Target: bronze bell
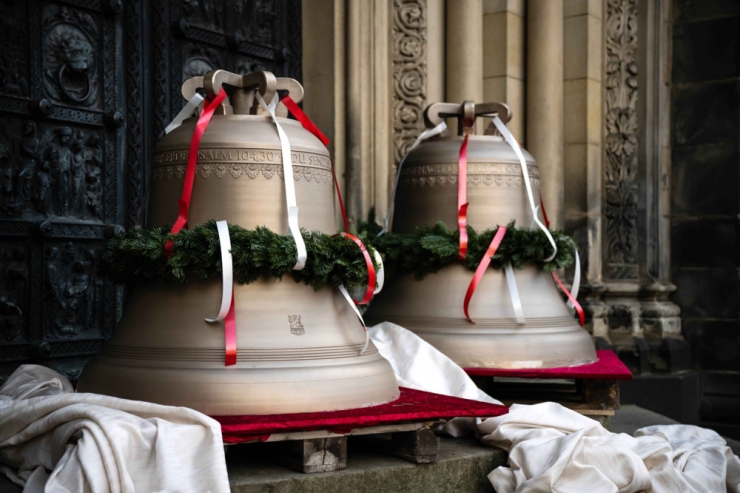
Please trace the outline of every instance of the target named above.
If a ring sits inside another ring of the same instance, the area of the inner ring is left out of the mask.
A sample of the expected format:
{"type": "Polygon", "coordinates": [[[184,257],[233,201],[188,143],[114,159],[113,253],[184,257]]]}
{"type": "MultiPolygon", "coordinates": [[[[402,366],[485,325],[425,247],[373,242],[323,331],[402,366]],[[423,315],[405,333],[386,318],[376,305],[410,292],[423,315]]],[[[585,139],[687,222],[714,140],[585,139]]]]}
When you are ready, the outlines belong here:
{"type": "MultiPolygon", "coordinates": [[[[249,285],[234,285],[237,332],[237,364],[224,367],[224,326],[203,321],[218,311],[222,290],[220,278],[178,285],[147,286],[133,292],[119,326],[99,355],[84,368],[77,390],[196,409],[208,415],[271,414],[324,411],[364,407],[394,400],[399,394],[392,368],[372,344],[360,355],[367,336],[352,309],[335,288],[316,291],[287,277],[281,281],[262,279],[249,285]]],[[[183,83],[183,94],[188,100],[199,86],[215,96],[225,85],[231,95],[214,115],[201,141],[189,217],[190,226],[212,219],[224,220],[251,230],[260,225],[286,235],[288,228],[280,140],[273,120],[256,104],[255,90],[269,103],[278,89],[288,91],[295,102],[303,100],[303,88],[296,80],[278,78],[266,71],[239,76],[220,70],[183,83]]],[[[286,118],[288,110],[280,104],[276,113],[291,145],[296,195],[302,228],[336,234],[332,173],[328,149],[297,121],[286,118]]],[[[148,227],[155,227],[173,223],[178,214],[178,203],[196,118],[190,118],[160,141],[155,150],[152,167],[148,227]]]]}
{"type": "MultiPolygon", "coordinates": [[[[562,299],[551,276],[538,267],[530,266],[515,272],[526,324],[517,324],[504,272],[500,270],[487,269],[470,304],[470,312],[476,323],[472,325],[463,314],[463,301],[473,274],[458,262],[418,282],[411,273],[391,280],[369,307],[366,317],[369,324],[387,320],[413,331],[463,367],[508,368],[543,368],[576,365],[596,361],[595,349],[589,334],[579,326],[562,299]]],[[[498,103],[476,105],[467,100],[464,104],[439,103],[429,106],[425,112],[426,126],[431,129],[447,118],[460,118],[459,133],[468,132],[467,173],[468,224],[480,232],[515,220],[518,227],[529,227],[533,218],[523,181],[520,162],[511,147],[491,129],[484,135],[473,135],[475,117],[498,115],[504,123],[511,119],[511,111],[506,105],[498,103]]],[[[409,153],[402,168],[394,209],[393,232],[412,233],[416,227],[441,221],[453,230],[457,228],[457,186],[458,158],[463,136],[447,136],[428,139],[409,153]]],[[[530,154],[523,150],[535,198],[539,195],[539,177],[537,165],[530,154]]]]}

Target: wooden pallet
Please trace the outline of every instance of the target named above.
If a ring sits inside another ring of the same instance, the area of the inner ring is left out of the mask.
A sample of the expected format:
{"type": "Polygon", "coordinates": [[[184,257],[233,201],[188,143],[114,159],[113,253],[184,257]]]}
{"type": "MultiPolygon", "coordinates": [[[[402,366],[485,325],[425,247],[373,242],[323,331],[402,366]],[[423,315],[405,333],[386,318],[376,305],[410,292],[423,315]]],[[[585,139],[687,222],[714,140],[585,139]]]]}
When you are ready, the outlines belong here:
{"type": "MultiPolygon", "coordinates": [[[[403,423],[354,429],[346,434],[337,433],[321,430],[274,433],[264,442],[256,446],[263,456],[283,466],[305,473],[314,473],[336,471],[345,469],[347,465],[347,437],[357,437],[367,446],[381,453],[398,457],[419,464],[436,462],[439,451],[439,439],[432,430],[440,421],[432,421],[403,423]]],[[[230,448],[241,445],[226,445],[227,453],[230,448]]]]}
{"type": "Polygon", "coordinates": [[[611,418],[619,408],[619,380],[628,380],[632,378],[631,372],[617,357],[612,351],[598,350],[598,362],[580,366],[546,369],[514,369],[470,368],[465,370],[481,389],[509,406],[514,403],[531,404],[549,401],[553,401],[598,421],[607,428],[611,418]]]}
{"type": "Polygon", "coordinates": [[[581,414],[591,417],[607,428],[611,418],[619,408],[619,386],[617,380],[583,379],[549,379],[505,377],[489,377],[473,376],[472,378],[479,388],[490,395],[494,396],[508,406],[514,403],[521,404],[532,404],[549,401],[556,402],[581,414]]]}

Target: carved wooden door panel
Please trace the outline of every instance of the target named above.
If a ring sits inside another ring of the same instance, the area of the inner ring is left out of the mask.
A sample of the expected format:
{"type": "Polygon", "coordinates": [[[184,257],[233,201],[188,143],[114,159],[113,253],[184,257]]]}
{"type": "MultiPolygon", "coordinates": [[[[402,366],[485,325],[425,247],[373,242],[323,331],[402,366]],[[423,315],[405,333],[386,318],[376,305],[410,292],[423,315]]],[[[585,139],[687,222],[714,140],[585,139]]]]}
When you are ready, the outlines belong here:
{"type": "Polygon", "coordinates": [[[2,0],[0,71],[0,381],[21,362],[34,362],[50,366],[75,380],[86,360],[97,352],[120,318],[124,297],[123,290],[97,275],[96,254],[109,234],[144,223],[150,152],[169,120],[183,105],[178,88],[184,79],[218,67],[241,73],[265,69],[300,79],[301,57],[300,0],[148,0],[2,0]]]}

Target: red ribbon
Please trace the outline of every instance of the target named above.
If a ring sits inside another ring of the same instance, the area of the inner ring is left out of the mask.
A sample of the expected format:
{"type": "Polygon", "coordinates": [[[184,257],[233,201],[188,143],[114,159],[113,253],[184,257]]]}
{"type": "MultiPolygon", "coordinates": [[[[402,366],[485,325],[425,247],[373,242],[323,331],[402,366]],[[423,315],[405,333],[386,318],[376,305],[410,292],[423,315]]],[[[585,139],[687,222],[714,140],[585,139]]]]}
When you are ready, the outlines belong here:
{"type": "Polygon", "coordinates": [[[232,290],[231,304],[224,322],[225,350],[225,366],[230,366],[236,364],[237,350],[237,337],[235,313],[235,308],[234,295],[232,290]]]}
{"type": "MultiPolygon", "coordinates": [[[[200,143],[214,113],[226,97],[226,93],[223,89],[214,97],[210,96],[205,100],[203,108],[195,127],[190,145],[186,170],[181,197],[178,201],[179,214],[169,234],[175,235],[185,227],[187,227],[189,209],[196,170],[197,160],[200,143]]],[[[234,296],[232,291],[231,305],[224,322],[225,350],[225,366],[230,366],[236,364],[236,326],[234,296]]],[[[169,239],[165,244],[165,251],[167,258],[171,258],[173,247],[173,240],[169,239]]]]}
{"type": "Polygon", "coordinates": [[[464,301],[464,313],[469,322],[475,323],[469,315],[468,311],[470,301],[478,285],[490,263],[492,257],[501,243],[506,233],[506,228],[502,226],[499,226],[487,250],[477,268],[466,293],[464,301]]]}
{"type": "Polygon", "coordinates": [[[555,272],[551,273],[553,278],[566,295],[569,300],[573,305],[577,313],[579,318],[579,322],[580,326],[584,326],[585,322],[585,315],[583,309],[577,301],[572,295],[566,288],[561,281],[555,272]]]}
{"type": "Polygon", "coordinates": [[[545,225],[549,230],[550,223],[547,215],[545,210],[541,194],[540,195],[540,208],[542,212],[545,225]]]}
{"type": "MultiPolygon", "coordinates": [[[[584,326],[585,322],[585,315],[583,310],[581,306],[578,302],[566,288],[559,278],[555,272],[552,272],[552,276],[555,281],[562,290],[566,295],[569,300],[572,304],[579,317],[579,322],[580,326],[584,326]]],[[[543,217],[546,227],[550,228],[549,227],[550,223],[547,216],[541,194],[540,196],[540,208],[542,211],[543,217]]]]}
{"type": "Polygon", "coordinates": [[[459,238],[459,249],[458,256],[459,260],[464,261],[466,256],[468,244],[467,223],[467,212],[468,206],[466,190],[467,190],[467,154],[468,136],[466,133],[459,152],[458,169],[458,216],[459,238]]]}
{"type": "MultiPolygon", "coordinates": [[[[210,96],[204,103],[203,109],[196,124],[191,141],[181,199],[178,200],[179,208],[179,215],[171,230],[170,235],[176,235],[183,227],[187,227],[188,215],[196,169],[197,160],[200,143],[203,136],[216,108],[221,105],[226,96],[226,92],[222,89],[215,98],[210,96]]],[[[169,239],[165,244],[165,252],[168,259],[171,258],[173,246],[173,240],[169,239]]]]}
{"type": "MultiPolygon", "coordinates": [[[[368,286],[362,301],[354,301],[357,305],[367,304],[373,297],[376,285],[376,272],[372,260],[368,251],[365,246],[359,238],[349,233],[349,224],[338,182],[333,161],[330,159],[332,173],[338,200],[343,220],[345,233],[339,233],[344,237],[348,237],[358,245],[363,253],[366,263],[368,271],[368,286]]],[[[330,145],[330,140],[325,136],[288,94],[280,100],[301,125],[315,136],[326,146],[330,145]]]]}
{"type": "Polygon", "coordinates": [[[330,144],[330,140],[325,136],[288,94],[281,99],[281,101],[291,114],[301,123],[303,127],[314,135],[322,142],[324,146],[328,146],[330,144]]]}
{"type": "Polygon", "coordinates": [[[343,237],[347,237],[356,243],[360,248],[365,259],[368,272],[368,285],[364,296],[361,301],[355,301],[355,304],[360,305],[367,304],[372,298],[374,294],[376,285],[376,271],[369,252],[361,240],[356,236],[349,233],[338,233],[343,237]]]}
{"type": "MultiPolygon", "coordinates": [[[[288,110],[302,125],[306,129],[319,139],[324,145],[328,147],[330,141],[303,111],[292,99],[289,95],[285,95],[281,100],[288,110]]],[[[344,230],[349,232],[349,223],[337,178],[333,161],[330,157],[330,162],[332,170],[333,179],[342,216],[344,225],[344,230]]]]}

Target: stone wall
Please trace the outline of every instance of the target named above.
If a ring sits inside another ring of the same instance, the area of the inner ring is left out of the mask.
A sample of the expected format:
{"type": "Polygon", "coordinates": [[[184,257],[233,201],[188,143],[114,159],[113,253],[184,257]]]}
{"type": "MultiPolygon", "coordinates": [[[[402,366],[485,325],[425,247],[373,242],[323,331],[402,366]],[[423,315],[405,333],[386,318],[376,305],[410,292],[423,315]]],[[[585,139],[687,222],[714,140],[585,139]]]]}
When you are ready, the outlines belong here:
{"type": "Polygon", "coordinates": [[[681,307],[683,332],[692,349],[694,367],[701,371],[701,419],[708,421],[728,421],[740,411],[740,304],[740,159],[738,143],[740,132],[740,3],[728,0],[674,0],[673,10],[672,135],[671,233],[672,278],[678,288],[671,299],[681,307]]]}

